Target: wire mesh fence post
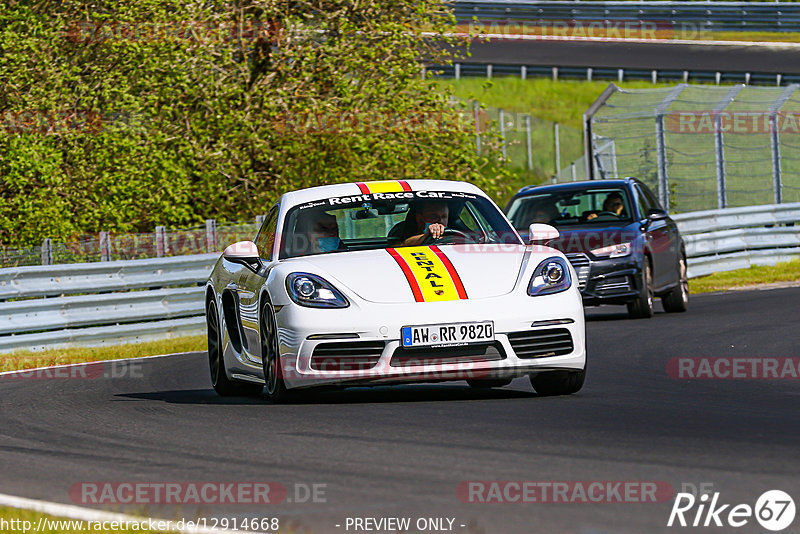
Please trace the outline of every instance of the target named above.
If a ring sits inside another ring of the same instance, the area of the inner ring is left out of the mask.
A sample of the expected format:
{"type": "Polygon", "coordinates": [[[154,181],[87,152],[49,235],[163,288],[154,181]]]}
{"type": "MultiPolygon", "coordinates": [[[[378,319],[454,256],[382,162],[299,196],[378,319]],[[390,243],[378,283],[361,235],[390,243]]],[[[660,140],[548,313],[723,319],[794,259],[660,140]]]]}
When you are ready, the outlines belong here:
{"type": "Polygon", "coordinates": [[[106,231],[101,231],[99,235],[100,261],[104,262],[106,261],[110,261],[111,253],[110,248],[110,233],[106,231]]]}
{"type": "Polygon", "coordinates": [[[480,156],[481,148],[480,130],[479,111],[479,104],[476,100],[473,103],[473,112],[475,125],[476,143],[476,153],[480,156]]]}
{"type": "Polygon", "coordinates": [[[44,238],[41,248],[41,265],[53,265],[52,247],[52,243],[51,238],[44,238]]]}
{"type": "Polygon", "coordinates": [[[527,159],[527,167],[529,171],[533,171],[532,146],[532,139],[531,124],[530,115],[525,115],[526,131],[526,137],[527,159]]]}
{"type": "Polygon", "coordinates": [[[777,205],[782,202],[782,187],[780,153],[780,144],[777,120],[777,111],[770,114],[770,136],[772,156],[773,175],[774,201],[777,205]]]}
{"type": "Polygon", "coordinates": [[[559,129],[559,123],[555,121],[554,126],[554,136],[555,154],[556,172],[557,176],[561,174],[560,148],[559,129]]]}
{"type": "Polygon", "coordinates": [[[687,84],[680,84],[671,90],[658,105],[655,110],[656,142],[658,189],[659,199],[664,209],[670,210],[668,167],[668,162],[666,148],[665,133],[664,116],[668,108],[679,96],[687,86],[687,84]]]}
{"type": "Polygon", "coordinates": [[[718,209],[726,208],[727,204],[727,191],[725,161],[723,129],[722,121],[723,117],[722,113],[744,87],[744,85],[738,85],[731,88],[726,95],[716,106],[714,110],[714,131],[717,183],[718,209]]]}
{"type": "Polygon", "coordinates": [[[165,226],[156,226],[155,230],[156,252],[156,257],[162,257],[166,256],[167,251],[167,247],[166,230],[165,226]]]}
{"type": "Polygon", "coordinates": [[[206,227],[206,248],[207,252],[213,252],[217,250],[217,224],[215,219],[208,219],[205,221],[206,227]]]}
{"type": "Polygon", "coordinates": [[[778,118],[778,113],[780,109],[792,95],[798,87],[798,84],[791,84],[784,89],[782,93],[770,107],[770,114],[769,118],[770,128],[770,137],[772,157],[774,202],[777,204],[782,203],[783,197],[782,170],[781,161],[780,142],[778,118]]]}
{"type": "Polygon", "coordinates": [[[575,162],[572,162],[571,165],[571,172],[572,182],[577,181],[576,166],[575,162]]]}
{"type": "Polygon", "coordinates": [[[506,139],[505,132],[505,123],[504,112],[502,108],[500,108],[499,111],[500,137],[501,135],[501,148],[503,161],[506,162],[507,160],[506,139]]]}

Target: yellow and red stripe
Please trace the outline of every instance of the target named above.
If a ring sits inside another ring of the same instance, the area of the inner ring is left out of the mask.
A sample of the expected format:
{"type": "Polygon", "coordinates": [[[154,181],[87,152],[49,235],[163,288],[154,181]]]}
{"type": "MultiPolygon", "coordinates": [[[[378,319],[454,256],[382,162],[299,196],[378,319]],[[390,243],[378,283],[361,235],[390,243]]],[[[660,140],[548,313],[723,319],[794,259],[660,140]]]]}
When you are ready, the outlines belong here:
{"type": "Polygon", "coordinates": [[[362,194],[379,193],[411,192],[411,188],[407,182],[403,180],[386,180],[388,181],[363,182],[359,182],[356,184],[359,188],[362,194]]]}
{"type": "Polygon", "coordinates": [[[418,302],[446,301],[464,299],[468,298],[462,282],[456,270],[447,256],[437,246],[419,246],[415,247],[390,248],[386,251],[394,258],[405,275],[415,299],[418,302]]]}

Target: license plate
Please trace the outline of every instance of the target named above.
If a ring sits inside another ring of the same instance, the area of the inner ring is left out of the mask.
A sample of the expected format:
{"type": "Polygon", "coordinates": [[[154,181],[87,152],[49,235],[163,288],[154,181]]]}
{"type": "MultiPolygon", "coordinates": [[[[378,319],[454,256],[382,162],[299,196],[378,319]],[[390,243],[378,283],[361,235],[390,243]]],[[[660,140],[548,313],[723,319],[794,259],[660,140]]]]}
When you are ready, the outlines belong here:
{"type": "Polygon", "coordinates": [[[492,320],[483,322],[449,323],[430,325],[406,326],[401,329],[402,346],[411,348],[439,346],[455,346],[490,342],[494,341],[494,329],[492,320]]]}

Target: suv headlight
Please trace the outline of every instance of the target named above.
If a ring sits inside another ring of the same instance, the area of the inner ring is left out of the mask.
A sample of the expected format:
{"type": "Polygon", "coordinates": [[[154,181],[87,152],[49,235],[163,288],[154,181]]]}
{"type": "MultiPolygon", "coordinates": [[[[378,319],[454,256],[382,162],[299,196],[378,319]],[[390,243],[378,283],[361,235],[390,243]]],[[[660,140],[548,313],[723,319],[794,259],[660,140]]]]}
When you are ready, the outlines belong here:
{"type": "Polygon", "coordinates": [[[349,306],[349,303],[343,295],[327,281],[320,277],[309,273],[298,272],[289,274],[286,279],[286,285],[287,291],[291,299],[296,303],[303,306],[319,308],[345,308],[349,306]]]}
{"type": "Polygon", "coordinates": [[[567,290],[571,287],[571,278],[569,268],[565,259],[557,257],[553,257],[543,260],[537,267],[530,282],[527,293],[531,296],[536,296],[556,293],[567,290]]]}
{"type": "Polygon", "coordinates": [[[629,242],[613,245],[591,250],[591,253],[596,256],[607,256],[611,258],[626,256],[632,253],[632,249],[630,241],[629,242]]]}

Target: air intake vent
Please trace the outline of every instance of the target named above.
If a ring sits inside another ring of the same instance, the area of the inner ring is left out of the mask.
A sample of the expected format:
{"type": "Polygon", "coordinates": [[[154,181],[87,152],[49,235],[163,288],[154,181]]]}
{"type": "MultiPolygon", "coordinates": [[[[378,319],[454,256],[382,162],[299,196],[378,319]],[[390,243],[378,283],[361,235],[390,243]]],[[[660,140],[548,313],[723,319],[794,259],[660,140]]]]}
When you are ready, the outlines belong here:
{"type": "Polygon", "coordinates": [[[590,271],[590,260],[586,254],[566,254],[567,259],[572,265],[578,275],[579,289],[584,290],[590,271]]]}
{"type": "Polygon", "coordinates": [[[631,287],[627,276],[622,276],[618,277],[614,277],[601,281],[596,284],[595,291],[603,293],[622,293],[630,291],[631,287]]]}
{"type": "Polygon", "coordinates": [[[508,333],[508,338],[518,358],[537,358],[569,354],[574,350],[573,341],[569,330],[561,328],[555,329],[529,330],[527,331],[508,333]]]}
{"type": "Polygon", "coordinates": [[[364,370],[373,368],[378,362],[384,349],[385,343],[380,341],[374,342],[362,342],[319,343],[314,349],[311,360],[311,368],[320,371],[345,371],[364,370]]]}
{"type": "Polygon", "coordinates": [[[432,365],[480,362],[502,360],[506,358],[505,352],[499,342],[495,342],[490,345],[466,346],[443,348],[425,348],[409,349],[402,347],[396,348],[390,365],[394,367],[404,367],[422,365],[432,365]]]}

